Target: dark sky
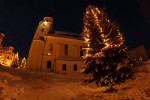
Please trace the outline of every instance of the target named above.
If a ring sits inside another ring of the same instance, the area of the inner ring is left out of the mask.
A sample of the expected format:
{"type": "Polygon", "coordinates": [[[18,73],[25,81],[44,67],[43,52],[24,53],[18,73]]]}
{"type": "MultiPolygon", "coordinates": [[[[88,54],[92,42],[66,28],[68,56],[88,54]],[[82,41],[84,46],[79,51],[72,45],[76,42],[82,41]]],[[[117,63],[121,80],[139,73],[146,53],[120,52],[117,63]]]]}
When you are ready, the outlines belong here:
{"type": "Polygon", "coordinates": [[[120,27],[120,31],[123,33],[127,44],[129,48],[130,49],[134,48],[140,45],[144,45],[146,49],[150,49],[150,0],[0,0],[0,25],[1,29],[5,32],[5,37],[3,42],[1,43],[5,46],[13,45],[15,48],[19,53],[20,57],[26,56],[27,57],[31,42],[36,29],[38,25],[39,21],[43,20],[43,17],[47,16],[49,13],[53,12],[54,16],[53,30],[54,29],[55,30],[71,32],[81,34],[82,32],[83,20],[82,20],[85,10],[88,5],[94,5],[99,7],[100,8],[105,8],[111,21],[116,21],[118,22],[120,27]]]}

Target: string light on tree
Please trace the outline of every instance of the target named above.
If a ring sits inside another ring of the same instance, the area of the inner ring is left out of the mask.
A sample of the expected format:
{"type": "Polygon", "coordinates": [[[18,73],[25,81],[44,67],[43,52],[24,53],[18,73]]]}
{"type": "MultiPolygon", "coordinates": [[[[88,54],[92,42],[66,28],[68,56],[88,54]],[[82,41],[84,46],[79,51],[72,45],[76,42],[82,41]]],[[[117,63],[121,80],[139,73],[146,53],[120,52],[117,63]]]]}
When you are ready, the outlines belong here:
{"type": "MultiPolygon", "coordinates": [[[[97,7],[93,6],[89,5],[91,6],[88,6],[84,15],[83,22],[84,23],[82,37],[83,35],[84,43],[83,41],[84,45],[83,51],[84,49],[84,54],[83,59],[85,63],[85,73],[90,74],[91,77],[90,80],[94,80],[98,85],[107,85],[112,84],[116,82],[118,82],[122,80],[124,80],[128,77],[125,77],[119,80],[118,77],[119,77],[125,74],[121,73],[118,76],[118,71],[121,71],[121,67],[117,69],[118,64],[122,62],[126,57],[126,45],[125,47],[124,42],[123,35],[120,33],[119,29],[119,25],[115,22],[110,23],[110,19],[107,18],[107,13],[102,10],[99,10],[97,7]],[[106,71],[107,73],[104,72],[106,71]],[[107,79],[106,77],[107,75],[107,79]]],[[[128,74],[128,76],[132,76],[129,70],[125,75],[128,74]]],[[[132,66],[127,66],[125,67],[129,68],[132,66]]]]}

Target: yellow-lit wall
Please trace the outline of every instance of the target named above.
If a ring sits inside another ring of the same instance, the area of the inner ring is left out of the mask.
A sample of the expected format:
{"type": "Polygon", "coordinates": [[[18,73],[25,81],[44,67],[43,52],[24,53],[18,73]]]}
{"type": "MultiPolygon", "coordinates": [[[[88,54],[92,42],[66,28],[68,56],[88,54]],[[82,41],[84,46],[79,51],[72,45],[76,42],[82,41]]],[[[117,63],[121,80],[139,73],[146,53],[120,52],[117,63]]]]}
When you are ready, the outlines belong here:
{"type": "Polygon", "coordinates": [[[70,61],[60,60],[56,60],[56,72],[59,73],[67,73],[71,74],[75,73],[79,73],[82,68],[83,62],[81,61],[70,61]],[[74,64],[78,65],[77,66],[77,71],[74,71],[74,64]],[[66,64],[66,71],[63,70],[63,64],[66,64]]]}
{"type": "Polygon", "coordinates": [[[28,57],[28,64],[27,62],[28,69],[40,71],[41,61],[41,59],[43,51],[44,44],[43,41],[37,40],[36,40],[32,41],[32,42],[30,50],[28,57]]]}
{"type": "MultiPolygon", "coordinates": [[[[80,40],[67,38],[59,37],[49,36],[45,36],[46,40],[46,42],[44,50],[44,54],[42,62],[43,63],[42,66],[43,71],[51,71],[53,69],[56,72],[65,73],[62,70],[62,64],[64,61],[68,66],[68,67],[70,66],[72,69],[72,66],[69,65],[77,64],[78,64],[78,67],[81,67],[78,69],[81,69],[83,63],[82,62],[80,55],[80,46],[82,46],[82,41],[80,40]],[[49,56],[48,57],[49,48],[49,44],[52,43],[53,45],[53,53],[49,56]],[[67,44],[68,46],[68,55],[67,57],[64,53],[64,45],[67,44]],[[50,70],[50,69],[45,66],[47,66],[47,62],[48,60],[52,61],[52,69],[50,70]],[[67,64],[66,61],[66,60],[70,60],[72,61],[67,61],[67,64]],[[61,60],[56,60],[58,59],[63,59],[61,60]],[[71,60],[73,59],[74,61],[71,60]],[[78,60],[80,61],[75,61],[78,60]],[[81,64],[80,66],[79,63],[81,64]],[[60,61],[61,63],[59,63],[60,61]]],[[[72,72],[67,71],[66,73],[74,73],[74,71],[70,70],[72,72]]]]}
{"type": "Polygon", "coordinates": [[[13,47],[9,46],[11,47],[1,47],[0,50],[0,63],[4,66],[11,66],[11,62],[12,62],[16,54],[14,53],[13,52],[13,47]]]}
{"type": "Polygon", "coordinates": [[[82,46],[82,42],[81,40],[66,38],[62,37],[48,36],[44,36],[46,41],[45,45],[44,42],[40,40],[33,40],[32,43],[29,54],[28,61],[28,69],[39,71],[40,71],[41,68],[41,71],[50,72],[53,70],[54,72],[65,73],[74,73],[79,72],[83,64],[83,63],[80,56],[80,46],[82,46]],[[53,47],[53,53],[50,55],[48,55],[49,49],[49,44],[52,43],[53,47]],[[67,64],[67,68],[68,70],[66,72],[62,71],[62,66],[63,62],[67,64]],[[68,55],[67,57],[64,53],[64,45],[67,44],[68,46],[68,55]],[[77,64],[78,70],[79,71],[77,71],[69,70],[73,68],[73,64],[77,64]],[[47,61],[51,61],[51,68],[47,68],[47,61]],[[72,61],[65,61],[67,60],[71,59],[70,60],[72,61]],[[75,59],[73,62],[72,59],[75,59]],[[43,54],[43,59],[42,57],[43,54]],[[61,59],[63,60],[58,60],[61,59]],[[43,51],[44,49],[44,53],[43,51]],[[79,61],[76,61],[77,60],[79,61]]]}

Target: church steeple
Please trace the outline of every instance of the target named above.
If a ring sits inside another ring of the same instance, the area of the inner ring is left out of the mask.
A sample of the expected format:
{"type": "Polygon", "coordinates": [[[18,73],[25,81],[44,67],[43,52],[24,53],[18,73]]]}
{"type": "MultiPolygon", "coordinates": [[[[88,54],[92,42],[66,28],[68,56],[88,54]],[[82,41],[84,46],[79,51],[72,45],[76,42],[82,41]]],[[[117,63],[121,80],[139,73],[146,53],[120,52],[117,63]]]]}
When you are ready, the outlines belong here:
{"type": "Polygon", "coordinates": [[[33,39],[37,39],[41,36],[45,36],[43,35],[46,34],[50,31],[52,30],[53,18],[51,17],[45,17],[44,16],[43,21],[40,21],[36,31],[33,39]]]}
{"type": "Polygon", "coordinates": [[[53,18],[51,17],[44,17],[43,21],[43,25],[47,25],[49,22],[50,28],[50,30],[52,30],[53,18]]]}

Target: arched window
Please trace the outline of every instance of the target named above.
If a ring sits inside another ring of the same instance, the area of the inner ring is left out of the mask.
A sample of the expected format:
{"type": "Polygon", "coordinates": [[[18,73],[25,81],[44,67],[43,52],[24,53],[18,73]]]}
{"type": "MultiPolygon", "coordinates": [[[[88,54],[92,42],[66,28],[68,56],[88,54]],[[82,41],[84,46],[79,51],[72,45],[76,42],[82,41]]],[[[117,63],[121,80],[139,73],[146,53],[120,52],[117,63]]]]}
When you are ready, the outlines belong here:
{"type": "Polygon", "coordinates": [[[64,46],[64,54],[67,55],[68,55],[68,45],[66,43],[64,46]]]}
{"type": "Polygon", "coordinates": [[[53,53],[53,44],[51,43],[50,42],[49,47],[48,55],[52,55],[53,53]]]}

